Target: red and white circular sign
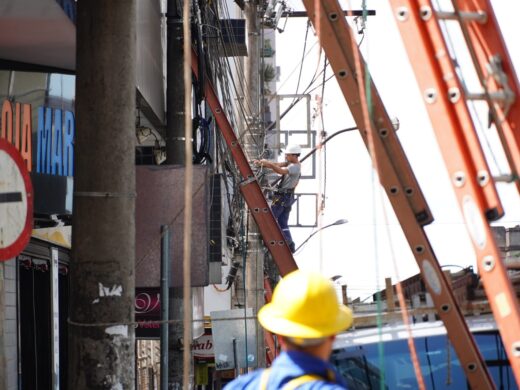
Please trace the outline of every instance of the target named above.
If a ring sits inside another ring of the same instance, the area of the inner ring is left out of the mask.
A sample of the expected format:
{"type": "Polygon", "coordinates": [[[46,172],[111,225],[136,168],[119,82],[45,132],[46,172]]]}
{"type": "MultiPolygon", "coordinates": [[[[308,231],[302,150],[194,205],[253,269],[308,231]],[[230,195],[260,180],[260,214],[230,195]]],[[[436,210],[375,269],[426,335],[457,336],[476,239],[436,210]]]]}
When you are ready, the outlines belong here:
{"type": "Polygon", "coordinates": [[[14,146],[5,140],[0,139],[0,261],[8,260],[18,255],[26,247],[31,235],[33,211],[33,199],[32,186],[29,174],[21,156],[14,146]]]}

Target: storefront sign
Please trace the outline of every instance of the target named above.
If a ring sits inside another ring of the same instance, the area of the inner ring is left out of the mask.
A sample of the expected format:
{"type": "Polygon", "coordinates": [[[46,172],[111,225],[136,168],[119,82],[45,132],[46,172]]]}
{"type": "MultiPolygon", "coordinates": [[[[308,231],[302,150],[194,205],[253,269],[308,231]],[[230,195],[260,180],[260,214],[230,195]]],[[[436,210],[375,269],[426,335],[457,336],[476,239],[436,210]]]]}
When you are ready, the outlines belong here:
{"type": "Polygon", "coordinates": [[[4,100],[2,107],[2,115],[0,119],[1,123],[0,138],[14,145],[17,150],[19,151],[22,158],[28,171],[32,172],[32,119],[31,104],[23,104],[23,110],[21,103],[14,103],[14,113],[12,103],[8,100],[4,100]]]}
{"type": "Polygon", "coordinates": [[[207,361],[209,360],[213,360],[214,356],[213,343],[213,339],[211,334],[205,334],[192,342],[192,349],[193,357],[197,360],[203,360],[207,361]]]}
{"type": "Polygon", "coordinates": [[[36,172],[46,174],[64,176],[73,176],[73,146],[75,127],[74,116],[72,112],[46,107],[39,107],[38,112],[37,158],[36,167],[36,172]]]}
{"type": "Polygon", "coordinates": [[[31,105],[5,100],[2,107],[0,138],[4,139],[15,146],[20,153],[28,171],[32,173],[35,164],[36,173],[61,176],[73,176],[75,120],[73,112],[69,111],[42,106],[38,108],[38,115],[36,151],[32,150],[32,138],[33,130],[31,105]],[[36,154],[36,163],[33,164],[33,151],[36,154]]]}
{"type": "MultiPolygon", "coordinates": [[[[136,339],[160,339],[161,306],[160,295],[160,288],[136,288],[135,299],[136,339]]],[[[197,310],[197,299],[193,298],[193,309],[194,313],[193,320],[198,326],[192,325],[192,334],[194,338],[202,334],[202,335],[192,342],[191,346],[194,358],[198,360],[213,361],[213,343],[211,334],[204,334],[204,327],[202,318],[198,319],[195,313],[197,310]],[[199,327],[201,328],[200,334],[196,331],[199,327]]]]}
{"type": "Polygon", "coordinates": [[[136,337],[144,339],[158,339],[160,336],[160,324],[156,322],[161,320],[160,303],[160,288],[137,288],[135,295],[135,316],[137,324],[136,329],[136,337]]]}

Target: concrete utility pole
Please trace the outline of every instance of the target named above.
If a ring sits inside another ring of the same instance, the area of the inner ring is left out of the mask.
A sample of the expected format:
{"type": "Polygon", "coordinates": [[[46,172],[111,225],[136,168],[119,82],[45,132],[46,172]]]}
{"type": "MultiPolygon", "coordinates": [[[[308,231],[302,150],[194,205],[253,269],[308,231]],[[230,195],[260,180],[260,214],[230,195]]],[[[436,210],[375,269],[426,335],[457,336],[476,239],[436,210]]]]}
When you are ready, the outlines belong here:
{"type": "Polygon", "coordinates": [[[134,310],[135,281],[134,276],[135,250],[135,173],[136,6],[134,0],[78,0],[77,5],[77,22],[76,137],[75,142],[74,225],[72,238],[71,285],[69,364],[70,371],[68,388],[77,390],[86,389],[135,389],[135,351],[134,310]]]}
{"type": "MultiPolygon", "coordinates": [[[[167,7],[167,105],[166,117],[167,119],[166,146],[167,155],[166,164],[175,165],[184,165],[186,156],[185,149],[185,133],[184,90],[183,67],[184,56],[183,51],[183,30],[182,9],[177,6],[177,0],[168,0],[167,7]]],[[[183,306],[183,286],[170,287],[169,308],[170,319],[175,321],[169,326],[169,389],[181,389],[183,382],[183,353],[181,341],[184,333],[183,320],[184,311],[183,306]]],[[[182,233],[172,231],[172,235],[182,233]]],[[[189,348],[190,341],[186,341],[189,348]]]]}
{"type": "MultiPolygon", "coordinates": [[[[260,79],[260,32],[257,8],[258,0],[252,0],[245,3],[244,11],[246,19],[248,39],[248,57],[246,61],[246,88],[244,92],[246,109],[249,115],[246,119],[244,139],[244,151],[249,159],[257,158],[262,150],[264,141],[263,130],[260,118],[260,79]]],[[[249,243],[245,273],[247,294],[246,307],[252,307],[255,315],[264,304],[264,290],[263,285],[264,267],[262,245],[259,229],[251,216],[248,228],[249,235],[247,239],[249,243]]],[[[256,321],[257,346],[256,350],[257,362],[260,367],[265,367],[265,343],[263,335],[263,330],[256,321]]]]}

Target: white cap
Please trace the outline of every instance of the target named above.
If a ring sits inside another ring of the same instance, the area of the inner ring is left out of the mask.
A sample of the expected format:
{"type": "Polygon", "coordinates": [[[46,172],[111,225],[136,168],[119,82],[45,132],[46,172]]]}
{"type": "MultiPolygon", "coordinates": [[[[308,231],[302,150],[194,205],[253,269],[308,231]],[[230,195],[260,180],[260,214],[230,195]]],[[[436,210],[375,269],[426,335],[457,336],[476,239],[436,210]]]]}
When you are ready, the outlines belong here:
{"type": "Polygon", "coordinates": [[[301,154],[301,148],[299,145],[295,144],[292,144],[287,146],[284,152],[286,154],[301,154]]]}

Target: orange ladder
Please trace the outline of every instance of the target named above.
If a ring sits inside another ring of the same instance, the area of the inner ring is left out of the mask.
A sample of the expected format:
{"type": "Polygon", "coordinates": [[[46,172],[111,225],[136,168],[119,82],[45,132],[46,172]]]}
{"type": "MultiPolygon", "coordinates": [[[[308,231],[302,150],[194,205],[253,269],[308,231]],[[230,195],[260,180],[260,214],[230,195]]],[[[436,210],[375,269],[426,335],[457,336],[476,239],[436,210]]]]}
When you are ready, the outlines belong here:
{"type": "MultiPolygon", "coordinates": [[[[337,0],[303,0],[304,4],[335,74],[340,87],[368,148],[382,184],[392,205],[419,267],[427,288],[431,295],[440,317],[446,326],[449,338],[465,371],[468,380],[472,389],[493,389],[494,385],[484,362],[454,297],[450,284],[446,279],[431,247],[423,227],[433,219],[393,128],[391,122],[372,79],[369,86],[373,104],[370,116],[366,105],[365,75],[367,70],[351,29],[343,16],[343,12],[337,0]]],[[[502,212],[495,192],[491,188],[489,192],[488,207],[498,213],[502,212]]]]}
{"type": "Polygon", "coordinates": [[[518,100],[518,82],[503,42],[498,25],[489,1],[453,1],[454,13],[436,12],[430,0],[390,0],[399,28],[427,108],[461,210],[477,256],[477,263],[481,279],[504,344],[516,381],[520,385],[520,307],[514,290],[488,222],[501,216],[503,211],[496,197],[495,182],[482,158],[482,151],[476,135],[473,119],[468,112],[467,100],[479,97],[487,101],[491,115],[499,133],[512,171],[512,178],[518,186],[518,178],[520,154],[520,106],[518,100]],[[446,18],[458,20],[484,89],[484,93],[475,95],[465,91],[449,53],[446,39],[438,20],[446,18]]]}

